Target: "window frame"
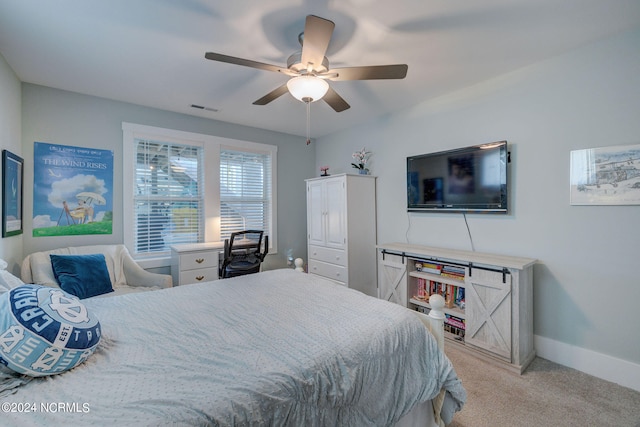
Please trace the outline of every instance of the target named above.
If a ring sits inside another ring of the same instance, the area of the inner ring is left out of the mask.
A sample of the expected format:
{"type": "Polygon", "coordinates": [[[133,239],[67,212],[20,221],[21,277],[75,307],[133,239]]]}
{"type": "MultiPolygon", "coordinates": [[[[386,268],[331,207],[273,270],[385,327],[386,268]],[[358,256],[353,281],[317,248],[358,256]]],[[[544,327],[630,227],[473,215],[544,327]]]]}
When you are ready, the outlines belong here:
{"type": "Polygon", "coordinates": [[[220,242],[220,153],[222,148],[240,151],[267,153],[271,155],[271,211],[269,216],[270,230],[267,231],[269,236],[269,254],[277,254],[277,146],[273,145],[231,139],[196,133],[123,122],[123,239],[124,243],[138,263],[146,269],[171,266],[169,251],[146,255],[135,254],[135,239],[132,231],[135,229],[135,215],[134,196],[136,168],[134,148],[136,139],[143,139],[187,145],[202,146],[204,150],[204,165],[217,165],[217,167],[205,167],[203,173],[203,185],[204,203],[203,210],[204,242],[220,242]]]}
{"type": "MultiPolygon", "coordinates": [[[[271,211],[268,215],[268,230],[275,230],[276,222],[274,217],[277,204],[277,197],[275,189],[275,180],[276,154],[277,150],[267,149],[274,146],[269,146],[262,144],[259,146],[243,143],[245,144],[226,145],[228,144],[221,145],[219,152],[220,154],[219,159],[223,158],[221,152],[225,150],[263,155],[268,155],[272,161],[270,166],[271,170],[271,194],[270,207],[271,211]]],[[[276,239],[272,238],[271,233],[264,233],[269,235],[269,251],[275,253],[276,249],[276,239]]],[[[220,210],[222,196],[221,197],[219,192],[219,198],[220,202],[218,207],[220,210]]],[[[220,166],[221,160],[219,160],[218,174],[220,175],[220,166]]],[[[221,183],[217,186],[219,191],[221,183]]],[[[220,232],[222,232],[222,227],[220,227],[220,232]]]]}

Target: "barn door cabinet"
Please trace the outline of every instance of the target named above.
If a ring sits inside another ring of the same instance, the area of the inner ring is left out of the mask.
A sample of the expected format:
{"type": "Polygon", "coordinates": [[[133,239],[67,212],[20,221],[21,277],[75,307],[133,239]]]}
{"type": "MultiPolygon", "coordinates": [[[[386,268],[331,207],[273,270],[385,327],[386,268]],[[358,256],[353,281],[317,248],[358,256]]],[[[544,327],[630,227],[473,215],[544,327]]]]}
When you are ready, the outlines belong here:
{"type": "Polygon", "coordinates": [[[308,273],[328,278],[340,284],[372,296],[377,296],[376,279],[376,213],[375,176],[341,174],[306,180],[307,193],[308,273]]]}
{"type": "Polygon", "coordinates": [[[429,312],[428,295],[435,292],[442,294],[447,302],[445,309],[445,331],[446,343],[457,346],[489,361],[522,373],[535,356],[533,341],[533,308],[532,288],[534,259],[437,248],[397,243],[378,246],[378,289],[380,298],[423,312],[429,312]]]}

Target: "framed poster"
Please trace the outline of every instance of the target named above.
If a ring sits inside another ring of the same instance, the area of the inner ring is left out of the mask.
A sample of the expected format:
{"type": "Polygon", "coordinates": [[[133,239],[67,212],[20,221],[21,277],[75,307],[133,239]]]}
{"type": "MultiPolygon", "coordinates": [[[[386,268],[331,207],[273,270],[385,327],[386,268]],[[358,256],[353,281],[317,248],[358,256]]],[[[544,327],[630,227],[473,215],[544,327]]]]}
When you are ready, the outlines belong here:
{"type": "Polygon", "coordinates": [[[640,145],[630,145],[578,150],[571,151],[570,170],[570,205],[640,205],[640,145]]]}
{"type": "Polygon", "coordinates": [[[23,159],[7,150],[2,150],[2,180],[3,184],[2,193],[2,237],[7,237],[22,234],[23,230],[22,216],[23,200],[23,159]]]}
{"type": "Polygon", "coordinates": [[[90,148],[35,142],[34,149],[33,233],[33,237],[44,237],[73,235],[112,234],[113,162],[113,151],[90,148]]]}

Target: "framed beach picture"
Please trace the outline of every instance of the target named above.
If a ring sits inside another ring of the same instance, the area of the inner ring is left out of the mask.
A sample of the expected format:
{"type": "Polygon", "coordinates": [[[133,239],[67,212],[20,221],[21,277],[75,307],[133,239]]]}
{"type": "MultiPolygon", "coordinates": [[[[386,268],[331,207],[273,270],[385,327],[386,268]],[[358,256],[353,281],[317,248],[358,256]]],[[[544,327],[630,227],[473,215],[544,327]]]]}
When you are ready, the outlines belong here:
{"type": "Polygon", "coordinates": [[[640,205],[640,145],[629,145],[577,150],[571,151],[570,169],[570,205],[640,205]]]}
{"type": "Polygon", "coordinates": [[[22,212],[23,206],[23,158],[3,149],[2,154],[2,237],[7,237],[22,234],[23,230],[23,216],[22,212]]]}

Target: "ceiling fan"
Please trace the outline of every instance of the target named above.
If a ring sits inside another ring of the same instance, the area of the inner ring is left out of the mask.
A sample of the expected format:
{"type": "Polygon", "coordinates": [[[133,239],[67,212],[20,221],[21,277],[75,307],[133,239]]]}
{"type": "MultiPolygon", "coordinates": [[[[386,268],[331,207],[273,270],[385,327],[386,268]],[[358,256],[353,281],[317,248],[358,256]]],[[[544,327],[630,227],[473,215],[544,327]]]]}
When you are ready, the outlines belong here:
{"type": "Polygon", "coordinates": [[[326,81],[368,80],[383,79],[403,79],[406,75],[408,68],[407,64],[349,67],[331,69],[328,60],[325,56],[335,25],[332,21],[313,15],[307,15],[305,25],[304,32],[299,35],[298,39],[302,46],[302,50],[293,54],[288,58],[286,68],[264,63],[211,52],[205,54],[206,59],[255,68],[268,71],[278,72],[291,77],[287,82],[254,102],[253,105],[266,105],[289,91],[294,97],[307,104],[322,99],[338,113],[351,107],[326,81]]]}

